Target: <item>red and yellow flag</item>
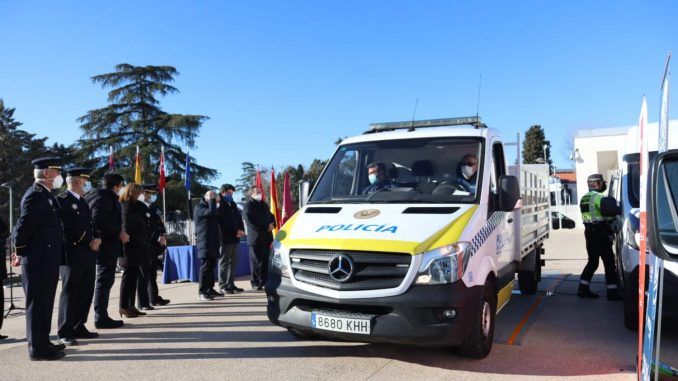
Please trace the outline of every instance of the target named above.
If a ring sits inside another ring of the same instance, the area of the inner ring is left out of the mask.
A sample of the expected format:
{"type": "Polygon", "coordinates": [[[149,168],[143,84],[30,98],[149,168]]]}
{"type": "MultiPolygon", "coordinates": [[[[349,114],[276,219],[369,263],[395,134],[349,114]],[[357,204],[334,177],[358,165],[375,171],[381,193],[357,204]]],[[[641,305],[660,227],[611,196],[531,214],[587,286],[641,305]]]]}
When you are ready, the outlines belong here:
{"type": "Polygon", "coordinates": [[[136,147],[135,169],[135,175],[134,182],[137,184],[142,185],[142,176],[141,161],[139,149],[139,146],[136,147]]]}
{"type": "Polygon", "coordinates": [[[278,206],[278,200],[274,169],[272,167],[271,171],[270,190],[270,213],[274,216],[275,222],[275,227],[273,231],[274,236],[276,235],[279,229],[281,220],[280,216],[280,212],[278,206]]]}

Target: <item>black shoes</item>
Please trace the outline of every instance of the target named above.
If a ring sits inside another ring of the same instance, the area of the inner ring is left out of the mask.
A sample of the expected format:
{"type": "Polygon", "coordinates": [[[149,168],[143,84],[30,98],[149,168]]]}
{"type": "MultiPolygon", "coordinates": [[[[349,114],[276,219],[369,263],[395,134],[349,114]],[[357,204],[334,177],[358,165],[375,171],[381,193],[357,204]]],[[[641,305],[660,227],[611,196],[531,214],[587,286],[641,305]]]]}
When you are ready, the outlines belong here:
{"type": "Polygon", "coordinates": [[[58,342],[66,346],[74,346],[79,345],[79,344],[75,338],[71,338],[65,337],[64,338],[60,338],[59,337],[58,342]]]}
{"type": "Polygon", "coordinates": [[[159,298],[155,301],[151,303],[151,306],[162,306],[166,305],[170,303],[170,300],[161,298],[162,297],[157,297],[159,298]]]}
{"type": "Polygon", "coordinates": [[[0,340],[4,340],[8,338],[8,336],[2,335],[0,335],[0,340]]]}
{"type": "Polygon", "coordinates": [[[95,328],[100,329],[112,329],[119,328],[124,326],[124,322],[121,320],[114,320],[108,317],[101,320],[95,322],[95,328]]]}
{"type": "Polygon", "coordinates": [[[49,345],[50,350],[55,351],[63,351],[66,347],[67,346],[61,343],[57,344],[53,344],[51,341],[48,345],[49,345]]]}
{"type": "Polygon", "coordinates": [[[89,331],[87,328],[83,327],[80,329],[76,330],[74,335],[73,337],[77,339],[93,339],[99,337],[99,333],[89,331]]]}
{"type": "Polygon", "coordinates": [[[234,286],[232,289],[232,291],[237,292],[235,293],[240,293],[244,292],[244,289],[234,286]]]}
{"type": "Polygon", "coordinates": [[[227,289],[223,288],[219,291],[223,294],[233,294],[235,293],[233,289],[227,289]]]}
{"type": "Polygon", "coordinates": [[[217,290],[211,289],[209,291],[209,295],[213,297],[224,297],[225,295],[224,293],[216,291],[217,290]]]}
{"type": "Polygon", "coordinates": [[[149,305],[150,306],[142,306],[138,308],[142,311],[150,311],[155,310],[155,308],[149,305]]]}
{"type": "Polygon", "coordinates": [[[591,291],[588,285],[584,285],[580,284],[579,287],[577,295],[581,298],[586,298],[597,299],[599,296],[591,291]]]}
{"type": "Polygon", "coordinates": [[[48,349],[42,352],[36,352],[29,356],[31,361],[52,361],[60,359],[64,357],[66,353],[61,349],[56,349],[53,347],[48,347],[48,349]]]}
{"type": "Polygon", "coordinates": [[[215,298],[210,295],[206,294],[200,294],[198,298],[201,301],[210,301],[214,299],[215,298]]]}

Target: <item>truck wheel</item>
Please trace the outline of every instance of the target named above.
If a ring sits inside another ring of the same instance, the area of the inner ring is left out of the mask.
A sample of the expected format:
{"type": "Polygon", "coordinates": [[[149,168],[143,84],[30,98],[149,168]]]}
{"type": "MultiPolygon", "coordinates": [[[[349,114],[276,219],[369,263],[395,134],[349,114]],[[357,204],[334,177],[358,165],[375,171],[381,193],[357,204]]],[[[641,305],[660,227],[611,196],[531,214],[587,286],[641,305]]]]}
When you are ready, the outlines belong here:
{"type": "Polygon", "coordinates": [[[638,279],[631,275],[624,278],[624,297],[623,301],[624,315],[624,324],[627,329],[633,331],[638,331],[638,279]]]}
{"type": "Polygon", "coordinates": [[[521,294],[528,295],[532,295],[536,293],[538,289],[538,284],[540,276],[541,265],[540,254],[541,247],[535,248],[534,257],[530,256],[527,257],[526,260],[530,260],[530,258],[534,258],[534,263],[530,264],[531,268],[530,270],[526,270],[518,271],[518,283],[521,294]]]}
{"type": "Polygon", "coordinates": [[[496,313],[497,303],[497,296],[495,290],[494,284],[490,278],[483,287],[480,302],[476,310],[472,312],[474,321],[470,334],[459,347],[459,351],[464,356],[479,359],[485,358],[489,353],[492,347],[493,341],[496,313]]]}

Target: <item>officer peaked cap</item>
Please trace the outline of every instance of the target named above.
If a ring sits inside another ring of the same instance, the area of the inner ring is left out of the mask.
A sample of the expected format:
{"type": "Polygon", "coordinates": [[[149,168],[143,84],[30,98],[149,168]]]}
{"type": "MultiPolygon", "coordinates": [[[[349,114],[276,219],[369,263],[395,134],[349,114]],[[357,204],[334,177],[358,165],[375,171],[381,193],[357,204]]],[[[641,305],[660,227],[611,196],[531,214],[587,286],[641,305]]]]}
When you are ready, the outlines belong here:
{"type": "Polygon", "coordinates": [[[91,170],[87,168],[77,167],[73,168],[71,168],[66,171],[67,175],[67,176],[74,177],[82,177],[86,179],[89,179],[91,170]]]}
{"type": "Polygon", "coordinates": [[[151,193],[156,193],[158,192],[158,188],[156,184],[145,184],[141,187],[143,187],[144,191],[151,193]]]}
{"type": "Polygon", "coordinates": [[[34,167],[34,169],[55,169],[60,170],[62,167],[61,162],[61,158],[57,157],[44,157],[40,158],[33,159],[31,163],[34,167]]]}

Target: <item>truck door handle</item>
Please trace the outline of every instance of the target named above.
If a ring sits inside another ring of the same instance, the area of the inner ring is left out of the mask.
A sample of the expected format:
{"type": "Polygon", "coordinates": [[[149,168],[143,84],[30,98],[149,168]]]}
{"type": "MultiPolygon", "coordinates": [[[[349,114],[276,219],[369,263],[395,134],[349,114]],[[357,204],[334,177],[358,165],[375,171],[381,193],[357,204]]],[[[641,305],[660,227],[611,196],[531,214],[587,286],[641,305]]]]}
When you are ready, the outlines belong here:
{"type": "Polygon", "coordinates": [[[508,223],[512,223],[514,221],[513,218],[509,218],[507,221],[508,223]]]}

